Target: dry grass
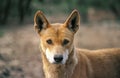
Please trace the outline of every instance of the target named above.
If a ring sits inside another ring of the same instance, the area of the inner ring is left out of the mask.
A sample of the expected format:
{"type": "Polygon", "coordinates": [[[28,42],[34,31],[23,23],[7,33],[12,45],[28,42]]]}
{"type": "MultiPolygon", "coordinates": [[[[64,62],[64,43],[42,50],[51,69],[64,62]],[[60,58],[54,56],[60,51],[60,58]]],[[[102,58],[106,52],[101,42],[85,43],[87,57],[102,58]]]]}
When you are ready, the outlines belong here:
{"type": "Polygon", "coordinates": [[[119,24],[113,23],[108,23],[104,22],[106,23],[100,23],[96,24],[98,23],[92,24],[86,24],[81,26],[79,31],[76,35],[75,40],[75,44],[77,47],[91,49],[96,49],[107,48],[111,48],[120,47],[120,40],[119,42],[120,38],[120,28],[119,24]]]}
{"type": "MultiPolygon", "coordinates": [[[[35,32],[33,28],[33,25],[29,25],[24,27],[18,28],[14,28],[14,30],[10,30],[6,32],[2,38],[0,38],[0,52],[10,54],[14,59],[19,60],[19,64],[23,67],[25,73],[25,78],[42,78],[43,76],[42,69],[42,65],[40,55],[39,48],[39,38],[37,34],[35,32]]],[[[75,39],[75,46],[78,47],[90,49],[110,48],[113,47],[120,47],[120,27],[118,23],[114,23],[114,22],[109,23],[103,22],[105,23],[84,24],[80,26],[80,29],[78,33],[76,34],[75,39]]]]}

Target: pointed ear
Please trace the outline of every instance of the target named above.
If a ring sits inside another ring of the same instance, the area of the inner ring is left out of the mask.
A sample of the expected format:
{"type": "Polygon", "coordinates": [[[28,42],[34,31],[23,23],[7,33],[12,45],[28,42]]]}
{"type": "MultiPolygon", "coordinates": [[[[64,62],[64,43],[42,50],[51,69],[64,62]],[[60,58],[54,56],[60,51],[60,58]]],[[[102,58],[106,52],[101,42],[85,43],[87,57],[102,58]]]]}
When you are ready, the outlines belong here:
{"type": "Polygon", "coordinates": [[[34,25],[35,29],[38,33],[42,31],[44,29],[48,28],[49,27],[49,23],[44,15],[41,11],[37,11],[34,17],[34,25]]]}
{"type": "Polygon", "coordinates": [[[73,10],[69,17],[68,18],[65,22],[65,26],[71,31],[75,33],[76,33],[79,28],[80,22],[80,16],[78,11],[77,10],[73,10]]]}

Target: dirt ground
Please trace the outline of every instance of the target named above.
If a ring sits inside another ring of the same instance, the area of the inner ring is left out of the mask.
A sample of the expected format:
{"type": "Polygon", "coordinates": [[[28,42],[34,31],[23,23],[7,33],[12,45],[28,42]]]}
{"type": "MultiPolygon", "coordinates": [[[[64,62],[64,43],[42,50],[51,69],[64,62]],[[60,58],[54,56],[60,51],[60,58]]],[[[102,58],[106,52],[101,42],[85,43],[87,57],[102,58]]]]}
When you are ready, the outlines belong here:
{"type": "MultiPolygon", "coordinates": [[[[5,30],[4,36],[2,37],[0,37],[0,78],[43,78],[43,75],[41,58],[39,50],[39,37],[35,31],[34,32],[34,28],[32,24],[31,24],[24,26],[15,28],[8,30],[10,29],[5,30]],[[9,60],[5,61],[6,57],[9,60]],[[17,67],[16,69],[14,68],[17,67]]],[[[82,24],[79,30],[75,37],[75,46],[81,48],[92,49],[96,49],[109,48],[120,47],[120,25],[119,23],[111,22],[104,22],[100,23],[82,24]]]]}

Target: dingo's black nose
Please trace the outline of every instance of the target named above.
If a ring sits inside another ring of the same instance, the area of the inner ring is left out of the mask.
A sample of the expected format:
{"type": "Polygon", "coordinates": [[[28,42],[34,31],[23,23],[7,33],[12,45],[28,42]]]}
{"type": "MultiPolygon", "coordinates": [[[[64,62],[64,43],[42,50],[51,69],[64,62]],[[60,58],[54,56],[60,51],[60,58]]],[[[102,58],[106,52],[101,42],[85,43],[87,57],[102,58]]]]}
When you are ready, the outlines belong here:
{"type": "Polygon", "coordinates": [[[63,59],[63,56],[61,55],[56,55],[55,54],[54,59],[56,63],[60,63],[63,59]]]}

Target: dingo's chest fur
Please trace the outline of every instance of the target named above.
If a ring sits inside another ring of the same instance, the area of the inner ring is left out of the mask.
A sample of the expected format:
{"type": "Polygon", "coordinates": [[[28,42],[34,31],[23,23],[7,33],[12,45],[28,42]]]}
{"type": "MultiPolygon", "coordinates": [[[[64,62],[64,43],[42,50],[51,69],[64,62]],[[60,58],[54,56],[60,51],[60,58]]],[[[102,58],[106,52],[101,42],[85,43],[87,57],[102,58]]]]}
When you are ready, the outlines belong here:
{"type": "Polygon", "coordinates": [[[66,23],[60,24],[61,23],[50,24],[47,20],[43,13],[40,11],[39,11],[35,14],[34,21],[34,25],[35,29],[39,35],[40,37],[40,47],[43,65],[44,75],[45,73],[45,78],[120,78],[120,48],[107,49],[99,50],[92,50],[78,49],[74,48],[74,36],[78,29],[79,29],[80,23],[80,19],[79,12],[76,10],[74,10],[65,22],[66,23]]]}

